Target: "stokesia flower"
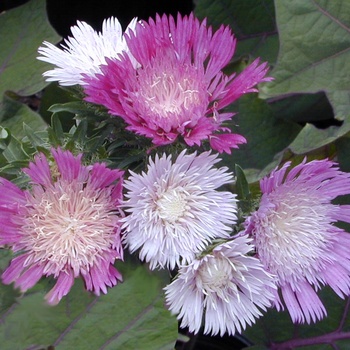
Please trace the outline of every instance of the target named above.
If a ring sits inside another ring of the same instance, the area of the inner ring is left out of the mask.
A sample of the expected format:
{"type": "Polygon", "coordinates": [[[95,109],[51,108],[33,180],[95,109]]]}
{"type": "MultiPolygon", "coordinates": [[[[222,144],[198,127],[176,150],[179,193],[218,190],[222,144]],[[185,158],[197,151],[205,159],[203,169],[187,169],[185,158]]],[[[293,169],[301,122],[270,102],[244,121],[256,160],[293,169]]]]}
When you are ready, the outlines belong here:
{"type": "Polygon", "coordinates": [[[247,324],[252,325],[258,317],[262,315],[260,309],[265,310],[269,307],[274,296],[272,292],[276,287],[272,276],[266,272],[260,261],[249,254],[253,254],[253,247],[250,243],[251,239],[246,236],[241,236],[214,248],[211,253],[198,257],[188,265],[180,267],[178,274],[174,281],[165,288],[166,301],[172,313],[177,314],[183,328],[188,327],[190,332],[197,333],[200,329],[203,319],[204,323],[204,334],[215,335],[219,333],[222,337],[226,332],[230,335],[243,331],[247,324]]]}
{"type": "Polygon", "coordinates": [[[107,286],[112,287],[122,280],[121,274],[113,267],[115,260],[123,258],[119,222],[122,212],[119,208],[122,195],[122,171],[109,169],[103,164],[96,163],[90,166],[84,166],[81,162],[82,155],[73,156],[70,151],[52,150],[55,163],[50,167],[48,159],[42,154],[36,156],[33,162],[24,171],[31,179],[31,189],[22,190],[8,180],[0,178],[1,193],[0,200],[0,244],[10,246],[16,255],[2,275],[2,281],[6,284],[14,283],[23,293],[36,284],[42,276],[52,276],[58,280],[46,297],[49,304],[56,304],[68,293],[77,277],[81,276],[85,283],[86,289],[98,295],[107,292],[107,286]]]}
{"type": "Polygon", "coordinates": [[[222,71],[234,54],[236,41],[228,27],[222,26],[213,34],[211,27],[206,27],[206,21],[201,22],[192,15],[183,17],[178,15],[176,25],[173,17],[157,16],[155,21],[137,23],[135,32],[129,32],[126,39],[130,51],[139,65],[135,65],[128,55],[124,54],[119,60],[107,59],[107,65],[101,67],[103,74],[86,79],[85,91],[87,95],[86,101],[103,105],[108,108],[110,113],[122,117],[128,125],[127,129],[150,138],[156,146],[173,143],[179,135],[188,146],[200,145],[203,140],[208,139],[212,148],[221,152],[231,153],[231,148],[238,148],[239,144],[247,142],[243,136],[232,133],[228,127],[223,126],[224,122],[230,120],[234,113],[222,112],[224,108],[244,94],[258,91],[254,87],[260,82],[271,80],[265,77],[267,70],[266,63],[260,64],[257,59],[239,74],[225,75],[222,71]]]}
{"type": "Polygon", "coordinates": [[[298,323],[315,321],[323,318],[326,314],[325,307],[315,292],[323,285],[328,285],[342,298],[350,293],[350,235],[335,224],[339,221],[350,223],[350,205],[335,205],[331,202],[338,196],[350,193],[350,174],[341,172],[334,162],[327,160],[316,160],[308,163],[304,162],[289,171],[291,162],[287,162],[280,170],[275,169],[270,175],[261,180],[260,185],[263,194],[261,200],[259,209],[248,218],[246,231],[254,238],[257,254],[268,271],[277,276],[280,294],[276,296],[276,306],[278,310],[286,306],[293,321],[298,323]]]}
{"type": "Polygon", "coordinates": [[[132,253],[140,248],[140,259],[150,263],[151,270],[157,267],[172,269],[181,262],[190,262],[214,237],[229,238],[231,229],[230,225],[236,223],[236,202],[235,195],[227,191],[218,191],[217,188],[233,181],[232,174],[227,172],[227,167],[215,168],[214,164],[219,161],[216,155],[211,155],[209,151],[198,155],[195,153],[186,155],[185,150],[172,162],[172,157],[164,155],[159,158],[157,154],[154,161],[150,158],[147,173],[138,174],[131,172],[130,178],[125,182],[126,196],[128,200],[124,202],[125,210],[129,215],[122,219],[125,232],[123,240],[132,253]]]}
{"type": "MultiPolygon", "coordinates": [[[[37,57],[40,60],[47,62],[56,66],[55,68],[44,73],[47,81],[58,81],[60,85],[69,86],[78,84],[83,86],[85,83],[82,77],[87,76],[93,76],[97,73],[101,73],[100,65],[106,63],[106,58],[113,58],[118,59],[118,55],[123,51],[127,51],[127,47],[120,23],[116,18],[112,17],[103,21],[102,28],[102,32],[96,32],[91,26],[84,22],[77,21],[77,25],[70,28],[73,36],[64,40],[64,44],[59,48],[50,43],[45,41],[38,51],[41,56],[37,57]]],[[[126,32],[134,29],[138,19],[134,18],[127,27],[126,32]]],[[[129,58],[134,62],[133,57],[129,58]]]]}

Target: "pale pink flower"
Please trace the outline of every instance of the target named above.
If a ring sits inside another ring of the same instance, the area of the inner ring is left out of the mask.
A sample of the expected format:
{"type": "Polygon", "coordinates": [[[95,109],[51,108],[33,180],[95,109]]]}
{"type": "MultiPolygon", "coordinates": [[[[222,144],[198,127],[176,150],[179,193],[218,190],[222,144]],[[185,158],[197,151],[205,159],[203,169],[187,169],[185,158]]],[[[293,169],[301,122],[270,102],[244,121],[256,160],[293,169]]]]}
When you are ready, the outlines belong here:
{"type": "MultiPolygon", "coordinates": [[[[102,32],[97,32],[89,25],[82,21],[77,21],[77,25],[71,27],[72,36],[64,40],[64,44],[59,48],[48,42],[43,42],[43,46],[39,47],[38,51],[42,56],[36,57],[40,60],[47,62],[56,66],[55,68],[44,73],[47,81],[58,81],[60,85],[65,86],[78,85],[84,85],[83,76],[93,76],[97,73],[101,73],[100,65],[106,63],[106,58],[113,58],[118,59],[118,55],[124,51],[128,51],[123,32],[120,24],[117,18],[112,17],[103,21],[102,28],[102,32]]],[[[134,29],[138,19],[134,18],[127,27],[126,32],[134,29]]],[[[133,61],[133,57],[129,58],[133,61]]]]}
{"type": "Polygon", "coordinates": [[[350,235],[342,229],[336,226],[337,221],[350,222],[350,205],[337,205],[332,202],[336,197],[350,193],[350,174],[340,171],[334,162],[327,160],[316,160],[308,163],[304,162],[291,170],[289,161],[279,170],[275,169],[270,175],[261,180],[260,185],[263,194],[260,203],[259,209],[248,218],[246,232],[252,235],[255,243],[257,254],[267,270],[277,276],[281,294],[276,294],[276,306],[279,311],[284,305],[287,307],[293,322],[309,322],[321,319],[326,315],[326,311],[316,292],[323,285],[328,285],[342,298],[350,294],[350,235]]]}
{"type": "Polygon", "coordinates": [[[48,303],[55,304],[68,293],[77,277],[81,276],[85,283],[86,289],[98,295],[107,292],[107,286],[112,287],[122,280],[121,274],[112,266],[116,259],[122,259],[123,254],[120,236],[120,219],[122,212],[119,208],[122,195],[122,178],[123,172],[106,168],[105,164],[96,163],[90,166],[84,166],[81,161],[82,155],[74,156],[70,152],[58,149],[51,151],[55,162],[51,164],[43,154],[37,155],[29,167],[23,170],[31,179],[31,189],[22,190],[6,179],[0,178],[1,195],[0,200],[0,244],[10,246],[16,254],[2,276],[2,280],[6,285],[13,282],[23,293],[36,284],[42,276],[52,276],[57,279],[56,284],[46,296],[48,303]]]}
{"type": "Polygon", "coordinates": [[[125,210],[129,215],[122,219],[125,234],[123,240],[132,252],[140,249],[139,255],[140,259],[150,263],[151,270],[157,267],[172,269],[182,261],[187,262],[191,261],[197,253],[204,249],[211,240],[216,237],[229,237],[232,230],[231,226],[236,222],[236,202],[235,195],[227,191],[218,191],[217,188],[233,181],[232,174],[227,172],[227,167],[217,168],[213,165],[219,161],[216,155],[205,152],[198,155],[195,153],[186,155],[184,150],[173,162],[171,156],[156,156],[154,161],[150,158],[147,171],[140,174],[131,173],[124,186],[127,191],[125,195],[127,199],[124,203],[125,210]]]}
{"type": "Polygon", "coordinates": [[[110,113],[122,117],[128,125],[127,129],[150,138],[155,145],[163,145],[172,143],[180,136],[188,146],[200,145],[203,140],[209,140],[211,147],[217,151],[230,153],[232,148],[238,148],[239,144],[247,142],[243,136],[231,133],[230,129],[224,126],[225,122],[230,120],[234,113],[226,113],[222,110],[245,93],[258,91],[255,87],[259,82],[268,81],[266,63],[260,64],[257,59],[239,74],[225,75],[222,70],[230,62],[235,50],[236,41],[229,28],[222,25],[214,34],[211,27],[206,27],[206,21],[201,22],[191,14],[188,18],[178,15],[176,25],[173,17],[157,16],[155,21],[138,23],[134,32],[129,32],[126,39],[130,52],[138,63],[137,67],[126,53],[119,60],[107,59],[107,65],[101,67],[103,74],[86,79],[85,91],[88,96],[85,100],[106,106],[110,113]]]}
{"type": "Polygon", "coordinates": [[[166,301],[172,313],[177,314],[183,328],[188,327],[190,332],[196,333],[200,330],[203,319],[204,323],[204,334],[215,335],[219,333],[222,337],[226,332],[230,335],[243,331],[247,325],[252,325],[261,314],[261,310],[265,310],[271,305],[271,301],[274,297],[272,290],[276,289],[273,277],[267,273],[259,260],[251,255],[254,251],[250,238],[242,236],[217,246],[209,253],[198,257],[188,265],[180,267],[178,274],[174,281],[165,288],[166,301]]]}

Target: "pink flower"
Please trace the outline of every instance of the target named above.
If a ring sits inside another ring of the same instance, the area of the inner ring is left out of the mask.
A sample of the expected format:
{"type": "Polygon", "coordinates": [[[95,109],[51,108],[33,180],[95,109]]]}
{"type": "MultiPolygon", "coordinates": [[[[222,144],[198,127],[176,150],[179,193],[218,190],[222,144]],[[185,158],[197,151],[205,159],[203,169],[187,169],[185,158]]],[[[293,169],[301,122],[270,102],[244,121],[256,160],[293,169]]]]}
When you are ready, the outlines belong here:
{"type": "Polygon", "coordinates": [[[108,108],[111,114],[121,116],[128,125],[128,129],[138,134],[151,138],[155,145],[163,145],[172,143],[180,136],[188,146],[200,145],[203,140],[208,139],[213,149],[230,153],[230,148],[237,148],[239,144],[247,142],[243,136],[231,133],[230,129],[223,127],[223,123],[231,119],[234,113],[223,113],[223,109],[246,93],[258,91],[254,88],[259,82],[272,80],[265,77],[267,70],[266,63],[260,64],[257,59],[238,75],[234,74],[227,76],[222,71],[234,54],[236,41],[228,27],[222,26],[213,34],[211,27],[206,27],[206,21],[201,22],[192,15],[183,17],[178,15],[176,25],[173,17],[157,16],[155,21],[138,23],[134,32],[130,31],[126,37],[129,50],[138,63],[136,66],[127,53],[117,59],[107,59],[107,65],[101,67],[103,74],[86,78],[85,91],[87,95],[86,101],[103,105],[108,108]]]}
{"type": "Polygon", "coordinates": [[[213,238],[229,238],[232,229],[231,225],[236,223],[237,208],[235,195],[228,191],[219,191],[216,189],[233,181],[232,174],[227,172],[227,167],[217,168],[213,165],[219,161],[216,155],[212,155],[208,152],[188,154],[184,150],[174,161],[164,154],[160,157],[156,156],[154,162],[150,159],[147,171],[141,174],[132,173],[129,179],[125,181],[126,195],[128,200],[124,202],[125,210],[129,214],[122,219],[124,231],[123,240],[132,252],[140,249],[140,259],[150,263],[150,268],[153,269],[157,267],[174,269],[176,265],[190,261],[207,246],[213,238]]]}
{"type": "Polygon", "coordinates": [[[249,255],[254,252],[250,237],[242,236],[220,245],[216,246],[209,254],[199,257],[186,266],[181,267],[177,276],[173,282],[165,288],[166,300],[170,310],[181,319],[181,327],[188,327],[190,332],[197,333],[200,329],[203,319],[204,323],[204,334],[215,335],[219,333],[222,337],[225,332],[231,335],[244,330],[247,324],[252,325],[261,314],[260,309],[264,310],[269,307],[274,296],[272,292],[276,287],[272,276],[267,273],[258,259],[249,255]]]}
{"type": "Polygon", "coordinates": [[[350,205],[335,205],[331,202],[338,196],[350,193],[350,174],[339,171],[335,163],[328,160],[320,160],[301,164],[286,172],[290,167],[290,162],[286,163],[280,170],[275,170],[268,176],[261,180],[260,185],[263,194],[261,200],[259,209],[248,218],[246,233],[251,234],[254,238],[257,254],[267,270],[273,274],[277,275],[281,295],[276,295],[276,306],[279,311],[285,303],[293,322],[309,322],[321,319],[326,315],[326,311],[316,292],[322,285],[329,285],[339,297],[343,297],[350,294],[350,234],[335,225],[339,221],[350,222],[350,205]]]}
{"type": "Polygon", "coordinates": [[[36,156],[34,161],[24,171],[31,179],[31,189],[22,190],[6,179],[0,178],[1,195],[0,200],[0,244],[10,246],[16,255],[2,275],[2,280],[6,285],[13,282],[23,293],[36,284],[42,276],[52,276],[57,279],[56,286],[45,296],[49,304],[56,304],[68,293],[77,277],[81,276],[84,280],[86,289],[98,295],[107,292],[107,286],[112,287],[122,280],[121,274],[113,267],[115,260],[123,258],[123,254],[120,236],[120,217],[122,213],[119,206],[122,195],[122,178],[123,172],[106,168],[105,164],[96,163],[90,166],[84,166],[81,161],[82,155],[75,157],[70,151],[52,150],[54,160],[53,164],[42,154],[36,156]]]}

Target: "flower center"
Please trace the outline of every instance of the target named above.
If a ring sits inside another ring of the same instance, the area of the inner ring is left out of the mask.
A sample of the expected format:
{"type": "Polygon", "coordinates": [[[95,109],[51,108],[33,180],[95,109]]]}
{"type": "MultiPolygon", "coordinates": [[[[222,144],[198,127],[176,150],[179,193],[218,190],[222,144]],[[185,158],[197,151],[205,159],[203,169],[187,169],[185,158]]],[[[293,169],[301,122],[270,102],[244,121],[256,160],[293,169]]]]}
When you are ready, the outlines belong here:
{"type": "Polygon", "coordinates": [[[156,57],[152,63],[138,70],[138,80],[140,84],[138,94],[144,103],[144,107],[157,118],[163,119],[176,118],[180,119],[184,117],[183,114],[189,114],[188,118],[193,110],[199,106],[207,107],[208,96],[204,82],[203,74],[191,65],[181,64],[171,55],[162,53],[156,57]]]}
{"type": "Polygon", "coordinates": [[[75,274],[79,274],[81,268],[88,268],[93,265],[96,259],[102,257],[103,252],[111,248],[115,239],[114,235],[117,219],[111,201],[110,191],[106,189],[97,190],[81,183],[73,182],[69,184],[59,180],[51,187],[44,190],[40,187],[34,187],[32,194],[27,193],[28,205],[26,209],[26,218],[22,230],[30,233],[23,236],[22,244],[26,246],[28,250],[34,252],[31,257],[34,261],[50,262],[50,268],[54,268],[57,273],[64,269],[67,264],[73,268],[75,274]]]}
{"type": "Polygon", "coordinates": [[[170,223],[174,223],[180,219],[184,214],[186,210],[186,205],[187,203],[186,198],[186,194],[178,189],[170,189],[162,194],[156,203],[157,209],[158,214],[160,218],[170,223]]]}
{"type": "Polygon", "coordinates": [[[193,85],[194,82],[189,79],[184,77],[179,81],[172,72],[161,72],[160,75],[154,75],[148,90],[142,94],[145,100],[145,101],[151,111],[159,115],[160,117],[167,118],[172,114],[180,114],[183,109],[188,110],[190,107],[199,103],[199,93],[193,85]]]}
{"type": "Polygon", "coordinates": [[[282,281],[286,279],[311,276],[319,267],[322,263],[322,256],[328,242],[332,239],[328,233],[330,224],[329,219],[327,214],[328,206],[321,202],[318,196],[313,194],[312,190],[302,189],[297,193],[287,189],[278,195],[271,194],[264,198],[269,202],[265,207],[269,209],[261,215],[257,212],[253,214],[253,219],[255,226],[252,233],[255,237],[255,242],[258,253],[266,268],[268,268],[272,273],[277,274],[282,281]]]}
{"type": "Polygon", "coordinates": [[[226,258],[220,257],[210,258],[202,263],[198,271],[197,283],[199,283],[205,294],[216,293],[222,294],[222,289],[226,287],[231,286],[231,282],[233,278],[233,268],[230,262],[226,258]]]}

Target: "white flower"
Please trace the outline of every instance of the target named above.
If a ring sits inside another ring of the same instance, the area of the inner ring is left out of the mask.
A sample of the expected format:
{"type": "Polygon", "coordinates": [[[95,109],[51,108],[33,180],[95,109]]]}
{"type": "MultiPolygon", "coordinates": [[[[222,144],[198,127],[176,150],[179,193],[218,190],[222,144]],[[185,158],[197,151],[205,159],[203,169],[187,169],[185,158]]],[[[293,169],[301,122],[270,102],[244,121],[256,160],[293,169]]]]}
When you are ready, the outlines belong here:
{"type": "MultiPolygon", "coordinates": [[[[47,81],[58,81],[60,85],[68,86],[77,84],[84,85],[84,74],[88,76],[93,76],[97,73],[101,73],[100,65],[106,64],[106,58],[117,58],[122,51],[128,51],[127,46],[121,26],[117,18],[112,17],[103,21],[102,32],[96,32],[91,26],[84,22],[78,21],[76,26],[71,26],[72,37],[65,39],[61,49],[48,42],[43,42],[44,46],[39,47],[38,51],[42,56],[36,57],[40,60],[56,65],[55,69],[47,71],[43,74],[47,81]]],[[[125,32],[136,29],[135,28],[138,19],[134,18],[128,26],[125,32]]]]}
{"type": "Polygon", "coordinates": [[[188,327],[190,332],[198,333],[204,320],[204,334],[215,335],[219,333],[222,337],[226,332],[232,335],[245,329],[247,324],[252,325],[261,314],[260,309],[264,310],[269,307],[274,296],[272,292],[276,288],[272,276],[266,272],[258,259],[248,254],[253,252],[253,247],[250,243],[252,240],[246,236],[241,236],[214,248],[211,253],[193,260],[189,265],[181,267],[175,280],[165,288],[166,300],[170,310],[177,315],[178,319],[182,319],[181,327],[188,327]]]}
{"type": "Polygon", "coordinates": [[[150,263],[150,268],[165,267],[172,269],[181,262],[190,262],[198,252],[204,249],[213,238],[228,238],[231,231],[230,225],[236,223],[236,202],[235,195],[227,191],[216,191],[219,187],[233,181],[232,174],[227,172],[227,167],[215,168],[214,164],[220,160],[216,156],[206,152],[199,155],[195,153],[187,155],[185,150],[172,163],[172,157],[164,154],[160,159],[157,155],[154,162],[150,158],[147,172],[140,174],[131,173],[131,177],[125,183],[127,201],[123,203],[129,215],[122,219],[125,232],[124,241],[132,253],[140,248],[140,259],[150,263]]]}

